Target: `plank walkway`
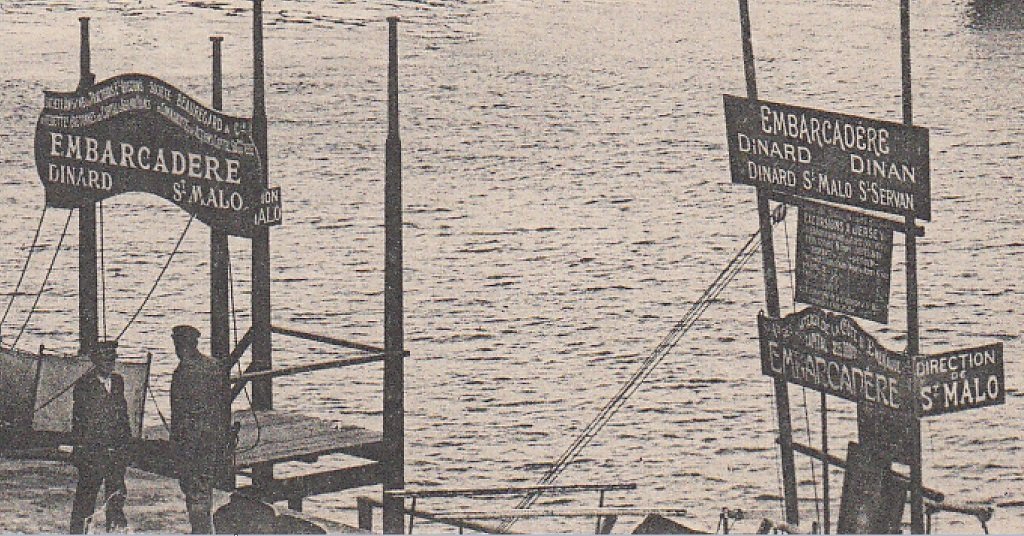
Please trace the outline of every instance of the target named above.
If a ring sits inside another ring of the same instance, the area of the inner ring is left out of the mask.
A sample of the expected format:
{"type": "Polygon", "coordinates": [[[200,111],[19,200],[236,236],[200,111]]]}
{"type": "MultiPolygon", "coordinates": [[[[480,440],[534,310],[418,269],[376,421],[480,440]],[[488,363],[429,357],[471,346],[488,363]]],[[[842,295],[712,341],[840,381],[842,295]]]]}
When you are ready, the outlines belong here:
{"type": "MultiPolygon", "coordinates": [[[[313,461],[318,456],[336,453],[359,455],[378,450],[382,438],[381,433],[354,426],[342,425],[314,417],[278,410],[257,410],[255,417],[250,410],[233,411],[232,421],[241,423],[236,453],[236,469],[248,468],[260,463],[294,461],[298,460],[313,461]]],[[[168,431],[161,425],[146,428],[144,435],[145,439],[168,440],[168,431]]]]}

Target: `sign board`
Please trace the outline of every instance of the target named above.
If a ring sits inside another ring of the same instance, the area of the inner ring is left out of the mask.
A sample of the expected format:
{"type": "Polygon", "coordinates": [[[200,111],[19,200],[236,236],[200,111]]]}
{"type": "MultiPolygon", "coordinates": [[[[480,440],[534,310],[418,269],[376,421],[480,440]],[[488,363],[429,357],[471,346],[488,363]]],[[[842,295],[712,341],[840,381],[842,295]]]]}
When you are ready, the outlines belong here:
{"type": "Polygon", "coordinates": [[[861,403],[857,408],[857,422],[858,440],[860,444],[884,455],[889,459],[910,466],[912,462],[914,435],[912,431],[913,422],[916,417],[912,412],[904,411],[898,411],[872,404],[861,403]]]}
{"type": "Polygon", "coordinates": [[[251,236],[257,225],[256,211],[264,193],[261,159],[252,140],[252,119],[230,116],[208,108],[174,87],[154,77],[138,74],[123,74],[70,93],[46,91],[35,134],[35,154],[37,170],[46,191],[46,201],[49,206],[67,208],[82,207],[125,192],[144,192],[157,195],[175,204],[209,225],[232,235],[251,236]]]}
{"type": "Polygon", "coordinates": [[[763,373],[811,389],[859,403],[872,404],[893,410],[911,411],[913,400],[911,393],[909,365],[903,354],[886,349],[873,337],[866,332],[850,317],[829,313],[817,308],[811,307],[777,320],[760,313],[758,321],[763,373]]]}
{"type": "Polygon", "coordinates": [[[893,236],[892,228],[884,222],[874,217],[843,209],[811,203],[800,204],[797,237],[796,270],[796,301],[882,323],[888,322],[893,236]]]}
{"type": "Polygon", "coordinates": [[[924,220],[931,220],[930,191],[929,142],[928,129],[831,112],[725,95],[724,100],[732,182],[766,188],[774,191],[899,215],[911,215],[924,220]]]}
{"type": "Polygon", "coordinates": [[[931,416],[996,405],[1005,404],[1005,381],[1002,342],[978,347],[958,350],[930,356],[920,356],[916,363],[916,373],[920,388],[920,416],[931,416]]]}
{"type": "Polygon", "coordinates": [[[837,534],[900,534],[902,518],[908,490],[907,482],[898,479],[886,457],[870,449],[851,442],[847,450],[847,466],[844,477],[839,516],[836,529],[837,534]]]}

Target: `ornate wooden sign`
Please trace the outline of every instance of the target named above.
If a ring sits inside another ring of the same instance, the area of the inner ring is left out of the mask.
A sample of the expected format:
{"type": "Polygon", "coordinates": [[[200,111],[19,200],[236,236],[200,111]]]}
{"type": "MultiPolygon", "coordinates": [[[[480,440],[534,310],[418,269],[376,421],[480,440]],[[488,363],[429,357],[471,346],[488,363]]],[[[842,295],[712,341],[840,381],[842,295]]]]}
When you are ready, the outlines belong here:
{"type": "Polygon", "coordinates": [[[924,220],[931,220],[928,129],[819,110],[725,95],[724,99],[732,182],[763,187],[780,192],[900,215],[911,215],[924,220]]]}
{"type": "Polygon", "coordinates": [[[915,398],[912,394],[909,365],[904,354],[886,349],[851,318],[843,315],[828,313],[812,306],[778,320],[761,314],[758,318],[763,373],[834,396],[860,403],[872,404],[893,410],[912,412],[915,398]]]}
{"type": "Polygon", "coordinates": [[[83,206],[126,192],[144,192],[154,194],[174,203],[210,226],[234,235],[251,237],[256,227],[280,222],[279,192],[271,194],[263,187],[261,159],[252,140],[252,123],[250,119],[230,116],[208,108],[174,87],[154,77],[138,74],[123,74],[70,93],[45,91],[44,107],[37,124],[35,140],[36,166],[50,206],[67,208],[83,206]],[[258,210],[270,199],[276,199],[276,221],[258,210]]]}

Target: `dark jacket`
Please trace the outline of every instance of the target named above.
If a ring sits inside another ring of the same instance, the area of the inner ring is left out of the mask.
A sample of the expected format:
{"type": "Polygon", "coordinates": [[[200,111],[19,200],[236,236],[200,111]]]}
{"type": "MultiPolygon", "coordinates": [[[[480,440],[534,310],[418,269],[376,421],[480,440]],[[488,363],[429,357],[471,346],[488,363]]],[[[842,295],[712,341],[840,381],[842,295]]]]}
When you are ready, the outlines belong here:
{"type": "Polygon", "coordinates": [[[72,434],[74,445],[72,460],[75,465],[103,463],[107,455],[115,455],[119,461],[125,462],[131,437],[123,379],[119,374],[113,373],[111,377],[111,390],[108,394],[94,371],[85,375],[76,382],[73,391],[72,434]]]}
{"type": "Polygon", "coordinates": [[[205,472],[220,467],[229,460],[230,394],[227,371],[212,359],[198,354],[182,361],[173,373],[171,385],[171,442],[178,460],[179,472],[205,472]]]}

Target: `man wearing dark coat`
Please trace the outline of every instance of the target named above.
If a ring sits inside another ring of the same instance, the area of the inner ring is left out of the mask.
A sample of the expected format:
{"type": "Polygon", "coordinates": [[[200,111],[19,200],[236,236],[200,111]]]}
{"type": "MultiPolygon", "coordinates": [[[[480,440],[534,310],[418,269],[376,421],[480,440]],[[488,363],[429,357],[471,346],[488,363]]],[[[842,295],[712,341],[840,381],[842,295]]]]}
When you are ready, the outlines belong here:
{"type": "Polygon", "coordinates": [[[78,478],[71,516],[70,532],[76,534],[85,533],[85,520],[94,513],[99,488],[103,483],[106,509],[106,527],[108,531],[127,529],[127,520],[123,509],[127,492],[124,479],[131,436],[122,376],[113,372],[116,355],[116,344],[100,343],[99,347],[91,353],[90,358],[94,366],[75,383],[73,391],[72,432],[74,446],[72,461],[78,470],[78,478]]]}
{"type": "Polygon", "coordinates": [[[199,332],[195,327],[185,325],[173,327],[172,334],[179,363],[172,376],[171,389],[171,442],[176,455],[180,487],[185,496],[192,533],[207,534],[212,532],[211,504],[213,483],[230,471],[230,392],[226,370],[218,361],[203,354],[198,350],[199,332]]]}

